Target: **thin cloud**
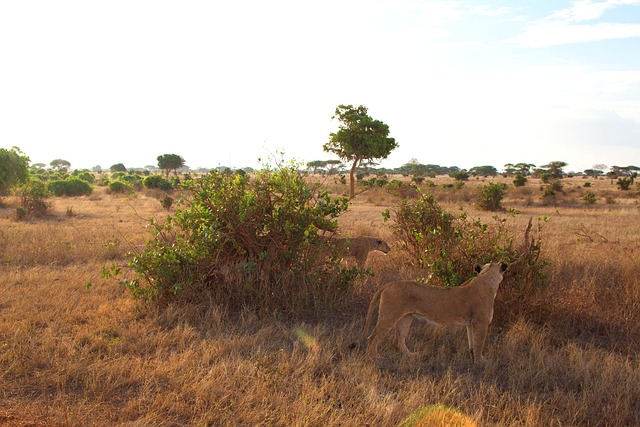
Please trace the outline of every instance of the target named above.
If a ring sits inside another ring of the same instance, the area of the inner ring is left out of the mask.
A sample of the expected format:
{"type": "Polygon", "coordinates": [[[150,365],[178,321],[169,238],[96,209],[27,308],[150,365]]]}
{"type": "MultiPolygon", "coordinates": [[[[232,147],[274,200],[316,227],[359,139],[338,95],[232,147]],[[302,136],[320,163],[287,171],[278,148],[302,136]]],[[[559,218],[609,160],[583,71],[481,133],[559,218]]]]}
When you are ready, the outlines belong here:
{"type": "Polygon", "coordinates": [[[640,0],[610,0],[602,2],[596,2],[588,0],[582,0],[573,2],[571,7],[557,11],[547,17],[530,24],[522,34],[510,40],[510,44],[520,47],[540,48],[558,45],[628,38],[640,37],[640,24],[611,22],[599,22],[607,10],[622,6],[631,6],[640,5],[640,0]]]}

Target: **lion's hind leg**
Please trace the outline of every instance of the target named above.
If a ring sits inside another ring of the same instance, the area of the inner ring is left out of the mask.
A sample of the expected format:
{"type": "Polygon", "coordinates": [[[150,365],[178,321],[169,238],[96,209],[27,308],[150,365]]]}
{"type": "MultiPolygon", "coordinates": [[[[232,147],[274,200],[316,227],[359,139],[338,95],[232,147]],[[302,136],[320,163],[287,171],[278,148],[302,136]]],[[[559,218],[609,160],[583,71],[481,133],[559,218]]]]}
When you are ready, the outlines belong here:
{"type": "Polygon", "coordinates": [[[377,348],[380,341],[392,328],[396,325],[398,317],[394,316],[384,315],[386,314],[382,308],[383,307],[379,307],[378,318],[377,322],[372,332],[369,336],[367,340],[367,344],[368,352],[372,355],[377,355],[377,348]]]}
{"type": "Polygon", "coordinates": [[[413,319],[413,315],[409,314],[400,319],[396,324],[394,332],[394,343],[397,348],[404,354],[409,357],[413,356],[417,354],[409,351],[406,345],[406,338],[408,335],[413,319]]]}

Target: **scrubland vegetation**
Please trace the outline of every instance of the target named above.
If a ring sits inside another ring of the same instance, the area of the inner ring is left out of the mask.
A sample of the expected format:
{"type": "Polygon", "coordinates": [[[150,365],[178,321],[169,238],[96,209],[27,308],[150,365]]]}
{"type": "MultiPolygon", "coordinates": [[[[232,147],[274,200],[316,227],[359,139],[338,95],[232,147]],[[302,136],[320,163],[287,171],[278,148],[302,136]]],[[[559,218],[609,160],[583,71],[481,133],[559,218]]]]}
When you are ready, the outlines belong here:
{"type": "MultiPolygon", "coordinates": [[[[258,300],[249,305],[219,303],[219,293],[202,291],[197,298],[168,300],[160,304],[132,298],[131,288],[118,286],[118,279],[104,279],[105,268],[118,267],[129,282],[137,276],[128,266],[132,252],[144,253],[155,226],[182,208],[162,200],[182,198],[184,189],[164,193],[162,177],[137,180],[121,176],[126,192],[95,184],[89,195],[49,197],[45,215],[18,215],[24,196],[3,197],[0,217],[0,424],[19,426],[133,425],[166,426],[191,425],[371,426],[406,425],[440,415],[440,424],[455,419],[462,425],[496,426],[587,425],[640,425],[640,215],[640,194],[634,187],[624,190],[607,178],[566,178],[554,187],[535,178],[515,187],[512,178],[471,178],[463,183],[445,175],[413,183],[424,193],[430,193],[444,211],[459,216],[461,206],[468,220],[491,224],[501,217],[516,243],[523,241],[529,218],[533,218],[532,236],[539,245],[540,260],[548,264],[535,284],[507,276],[497,296],[495,318],[490,330],[484,367],[470,364],[464,328],[414,325],[406,343],[420,356],[407,360],[385,339],[377,360],[349,347],[359,338],[369,297],[384,282],[396,278],[417,279],[421,272],[420,261],[402,246],[395,215],[404,200],[415,202],[421,195],[407,177],[391,176],[362,183],[345,213],[336,207],[338,230],[342,235],[378,235],[391,244],[390,254],[372,253],[367,264],[374,275],[357,275],[349,291],[332,295],[332,299],[288,311],[274,306],[265,311],[258,300]],[[483,194],[499,206],[481,209],[483,194]]],[[[347,184],[333,177],[308,177],[337,197],[348,192],[347,184]]]]}

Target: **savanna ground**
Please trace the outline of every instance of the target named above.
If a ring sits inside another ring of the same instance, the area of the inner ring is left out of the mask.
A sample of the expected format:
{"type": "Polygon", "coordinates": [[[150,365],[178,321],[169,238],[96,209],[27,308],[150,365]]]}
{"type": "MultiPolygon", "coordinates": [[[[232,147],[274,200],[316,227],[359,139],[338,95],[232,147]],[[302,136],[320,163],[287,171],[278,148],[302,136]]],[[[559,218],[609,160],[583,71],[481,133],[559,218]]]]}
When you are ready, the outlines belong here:
{"type": "MultiPolygon", "coordinates": [[[[355,198],[349,211],[338,219],[344,235],[380,235],[392,245],[389,255],[371,254],[368,264],[376,274],[360,284],[353,298],[339,311],[303,318],[289,318],[276,313],[266,318],[251,311],[229,312],[210,301],[139,310],[127,291],[99,276],[103,266],[127,264],[127,251],[141,248],[148,236],[147,220],[168,215],[153,193],[139,193],[131,197],[109,195],[99,188],[89,197],[50,199],[53,213],[46,217],[18,223],[13,216],[19,200],[7,197],[0,211],[0,424],[14,426],[130,425],[135,426],[226,425],[259,426],[397,426],[410,415],[432,405],[454,409],[465,425],[495,426],[640,425],[640,196],[635,189],[623,192],[606,179],[592,180],[592,187],[585,190],[583,178],[563,179],[565,192],[551,202],[541,202],[540,183],[532,179],[523,189],[510,187],[502,205],[519,210],[512,228],[523,231],[529,218],[549,217],[541,231],[543,256],[549,260],[549,287],[530,301],[508,301],[500,291],[486,349],[487,365],[473,367],[468,356],[465,329],[414,324],[407,345],[420,356],[405,360],[385,338],[378,360],[370,360],[362,350],[349,350],[349,345],[359,338],[368,300],[375,289],[390,279],[411,278],[415,272],[393,248],[393,234],[380,212],[395,207],[399,199],[380,189],[370,189],[355,198]],[[589,206],[580,201],[586,191],[595,192],[598,202],[589,206]]],[[[451,179],[439,176],[431,189],[445,208],[453,213],[462,205],[473,216],[489,221],[493,213],[477,211],[472,205],[484,180],[471,179],[462,189],[441,187],[451,179]]]]}

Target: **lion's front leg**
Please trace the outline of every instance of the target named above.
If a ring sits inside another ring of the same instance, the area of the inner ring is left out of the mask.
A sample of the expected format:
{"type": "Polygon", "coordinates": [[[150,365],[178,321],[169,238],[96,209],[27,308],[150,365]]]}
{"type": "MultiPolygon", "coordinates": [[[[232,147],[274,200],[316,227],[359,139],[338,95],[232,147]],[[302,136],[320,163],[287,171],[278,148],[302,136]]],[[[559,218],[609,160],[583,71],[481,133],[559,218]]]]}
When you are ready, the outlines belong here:
{"type": "Polygon", "coordinates": [[[471,328],[471,333],[472,347],[471,351],[474,363],[481,361],[482,363],[485,359],[483,356],[483,352],[489,325],[488,323],[476,323],[471,325],[467,328],[471,328]]]}

